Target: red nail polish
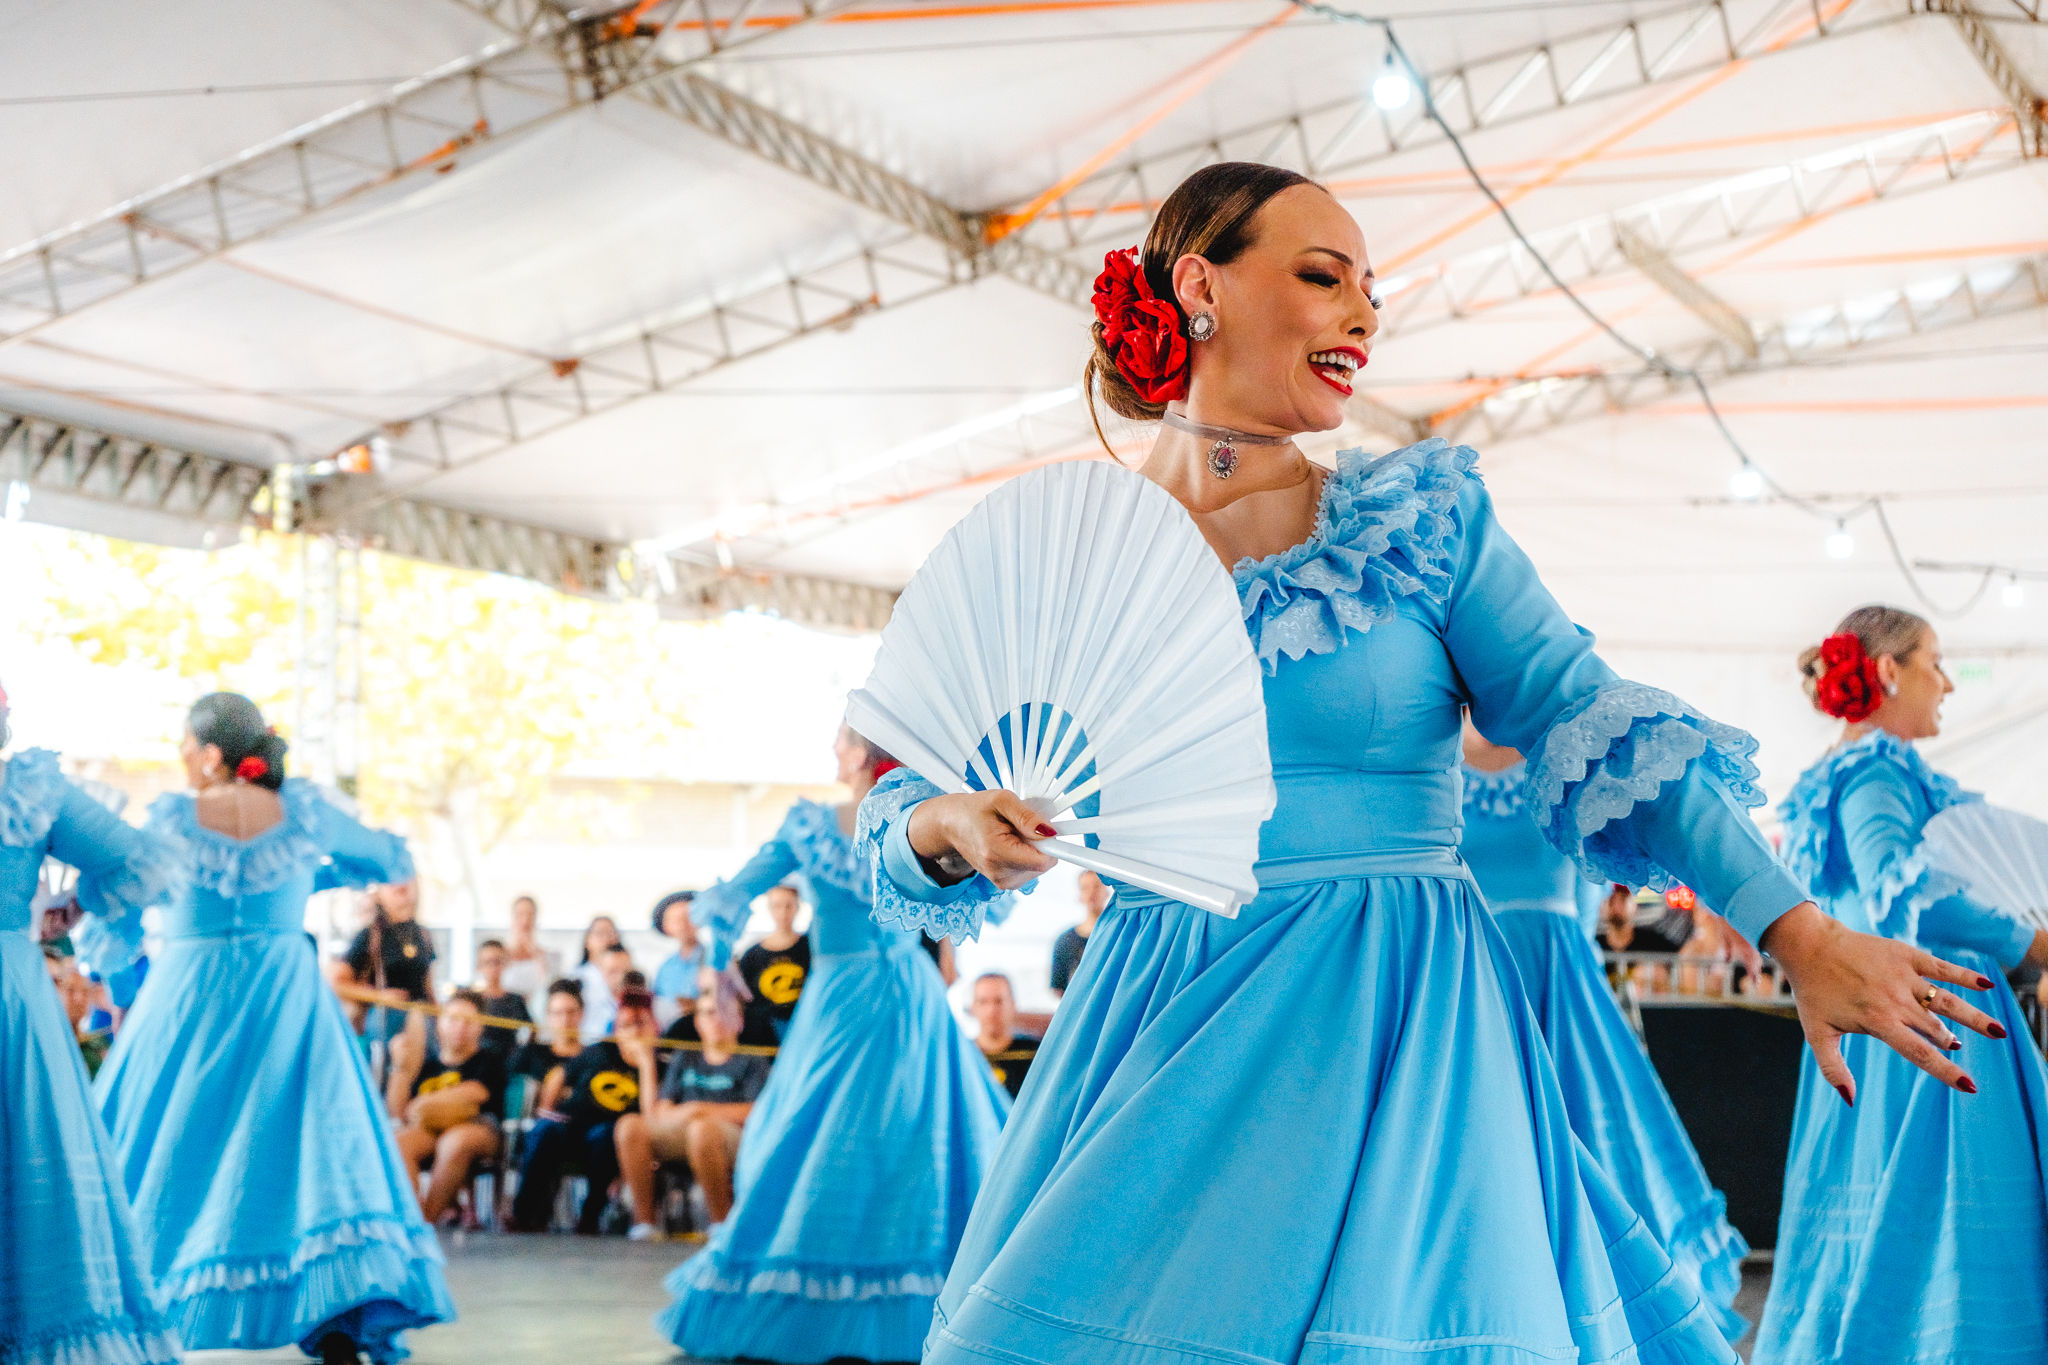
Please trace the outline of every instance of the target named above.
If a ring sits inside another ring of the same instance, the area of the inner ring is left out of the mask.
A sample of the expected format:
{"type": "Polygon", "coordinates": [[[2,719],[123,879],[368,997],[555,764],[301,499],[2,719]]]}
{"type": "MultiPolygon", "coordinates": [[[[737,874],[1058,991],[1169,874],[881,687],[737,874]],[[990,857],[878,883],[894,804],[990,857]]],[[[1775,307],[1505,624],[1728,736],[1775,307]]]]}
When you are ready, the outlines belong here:
{"type": "Polygon", "coordinates": [[[1988,1024],[1990,1036],[1996,1039],[2003,1040],[2008,1036],[2007,1031],[2004,1027],[1995,1021],[1988,1024]]]}
{"type": "Polygon", "coordinates": [[[1048,838],[1053,837],[1058,833],[1055,829],[1049,825],[1041,823],[1036,828],[1037,834],[1041,837],[1048,838]]]}
{"type": "Polygon", "coordinates": [[[1989,989],[1994,985],[1990,978],[1979,975],[1976,980],[1976,985],[1978,989],[1989,989]]]}
{"type": "Polygon", "coordinates": [[[1964,1075],[1959,1081],[1957,1088],[1966,1093],[1974,1095],[1978,1093],[1978,1088],[1972,1079],[1964,1075]]]}
{"type": "Polygon", "coordinates": [[[1853,1109],[1854,1101],[1850,1091],[1845,1085],[1837,1085],[1834,1087],[1845,1102],[1853,1109]]]}

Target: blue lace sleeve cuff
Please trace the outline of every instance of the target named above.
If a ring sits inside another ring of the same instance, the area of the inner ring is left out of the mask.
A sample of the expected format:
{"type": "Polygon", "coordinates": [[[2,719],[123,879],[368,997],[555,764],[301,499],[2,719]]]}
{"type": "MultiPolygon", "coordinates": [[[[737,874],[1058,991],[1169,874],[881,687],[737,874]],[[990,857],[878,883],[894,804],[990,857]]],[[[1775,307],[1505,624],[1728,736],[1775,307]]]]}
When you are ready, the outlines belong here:
{"type": "Polygon", "coordinates": [[[1668,692],[1625,680],[1607,683],[1557,717],[1532,749],[1528,758],[1527,800],[1531,814],[1549,842],[1592,879],[1667,890],[1679,877],[1650,855],[1625,827],[1638,806],[1655,802],[1663,788],[1697,764],[1716,777],[1741,808],[1753,808],[1764,803],[1753,758],[1758,743],[1743,730],[1711,720],[1668,692]]]}
{"type": "Polygon", "coordinates": [[[873,871],[873,918],[882,925],[959,941],[977,939],[984,925],[1001,923],[1014,899],[980,874],[951,887],[941,887],[925,874],[908,842],[909,815],[920,802],[942,793],[939,788],[902,768],[889,772],[862,803],[857,817],[856,848],[873,871]]]}

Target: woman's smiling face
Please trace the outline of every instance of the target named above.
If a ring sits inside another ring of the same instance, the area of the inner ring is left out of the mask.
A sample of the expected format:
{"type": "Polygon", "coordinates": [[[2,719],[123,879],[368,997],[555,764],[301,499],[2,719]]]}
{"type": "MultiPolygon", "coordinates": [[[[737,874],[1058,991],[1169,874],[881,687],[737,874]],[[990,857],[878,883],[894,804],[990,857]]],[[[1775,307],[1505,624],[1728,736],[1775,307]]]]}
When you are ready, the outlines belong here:
{"type": "Polygon", "coordinates": [[[1174,266],[1174,285],[1184,312],[1213,312],[1218,326],[1213,339],[1195,344],[1188,410],[1195,420],[1250,430],[1292,433],[1333,429],[1343,422],[1355,371],[1364,365],[1379,324],[1373,297],[1374,280],[1359,225],[1328,193],[1312,185],[1298,185],[1278,193],[1259,210],[1252,223],[1253,242],[1233,261],[1220,267],[1196,256],[1184,256],[1174,266]]]}

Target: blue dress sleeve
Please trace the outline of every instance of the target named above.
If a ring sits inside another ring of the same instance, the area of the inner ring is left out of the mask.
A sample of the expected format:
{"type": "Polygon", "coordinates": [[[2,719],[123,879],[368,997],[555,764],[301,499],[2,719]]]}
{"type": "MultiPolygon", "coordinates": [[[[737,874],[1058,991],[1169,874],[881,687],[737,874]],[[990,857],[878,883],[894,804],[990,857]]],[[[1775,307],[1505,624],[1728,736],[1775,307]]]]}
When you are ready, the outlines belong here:
{"type": "Polygon", "coordinates": [[[326,859],[315,874],[316,890],[388,884],[407,881],[414,876],[414,864],[405,840],[397,834],[365,826],[310,788],[309,795],[317,843],[326,859]]]}
{"type": "Polygon", "coordinates": [[[925,873],[908,841],[909,816],[920,802],[941,794],[941,789],[903,767],[886,773],[858,808],[855,849],[873,874],[873,917],[880,924],[958,941],[976,939],[986,924],[1000,923],[1015,899],[979,873],[956,885],[941,887],[925,873]]]}
{"type": "Polygon", "coordinates": [[[697,896],[690,906],[693,922],[711,931],[709,965],[715,970],[724,970],[731,962],[732,952],[745,927],[752,901],[799,870],[799,859],[789,837],[792,811],[772,839],[767,840],[731,879],[723,879],[697,896]]]}
{"type": "Polygon", "coordinates": [[[61,805],[50,829],[49,855],[79,871],[76,893],[79,905],[90,916],[72,931],[79,954],[104,976],[118,973],[133,964],[142,951],[144,910],[164,902],[175,874],[176,862],[172,848],[157,835],[131,827],[68,781],[62,783],[61,805]]]}
{"type": "Polygon", "coordinates": [[[1929,864],[1919,852],[1925,825],[1933,812],[1922,789],[1905,770],[1893,763],[1867,763],[1845,778],[1835,809],[1858,888],[1868,900],[1878,933],[1917,944],[1955,945],[1984,952],[2008,970],[2019,963],[2032,943],[2033,929],[1970,897],[1960,879],[1929,864]]]}
{"type": "Polygon", "coordinates": [[[1532,564],[1498,522],[1484,485],[1468,479],[1456,505],[1464,544],[1447,609],[1446,644],[1471,702],[1475,726],[1490,739],[1522,750],[1528,757],[1527,806],[1546,839],[1591,879],[1664,889],[1676,883],[1688,884],[1754,943],[1780,914],[1810,897],[1779,863],[1746,811],[1764,803],[1752,757],[1757,743],[1744,731],[1712,721],[1668,692],[1620,679],[1594,652],[1592,636],[1575,626],[1541,583],[1532,564]]]}

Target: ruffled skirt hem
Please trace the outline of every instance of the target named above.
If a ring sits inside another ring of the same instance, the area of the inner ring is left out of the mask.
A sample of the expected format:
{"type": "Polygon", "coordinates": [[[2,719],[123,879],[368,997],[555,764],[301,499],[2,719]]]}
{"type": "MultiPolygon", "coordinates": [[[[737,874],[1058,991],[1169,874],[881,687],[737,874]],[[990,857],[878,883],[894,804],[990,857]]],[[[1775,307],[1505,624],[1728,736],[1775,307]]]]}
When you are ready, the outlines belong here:
{"type": "Polygon", "coordinates": [[[315,1356],[320,1339],[335,1331],[350,1336],[373,1362],[404,1360],[408,1352],[398,1337],[403,1331],[451,1320],[455,1316],[431,1233],[426,1234],[428,1246],[407,1248],[379,1239],[340,1244],[323,1256],[211,1263],[171,1279],[164,1290],[169,1310],[188,1349],[270,1349],[293,1344],[315,1356]]]}
{"type": "Polygon", "coordinates": [[[830,1360],[911,1361],[918,1359],[944,1273],[931,1267],[881,1273],[869,1268],[834,1272],[820,1267],[765,1267],[748,1272],[718,1267],[708,1251],[672,1271],[664,1286],[676,1299],[654,1319],[658,1331],[689,1356],[709,1359],[756,1358],[786,1365],[813,1365],[830,1360]]]}
{"type": "Polygon", "coordinates": [[[27,1337],[9,1335],[0,1339],[0,1365],[176,1365],[180,1357],[179,1341],[164,1323],[123,1316],[100,1318],[27,1337]]]}

